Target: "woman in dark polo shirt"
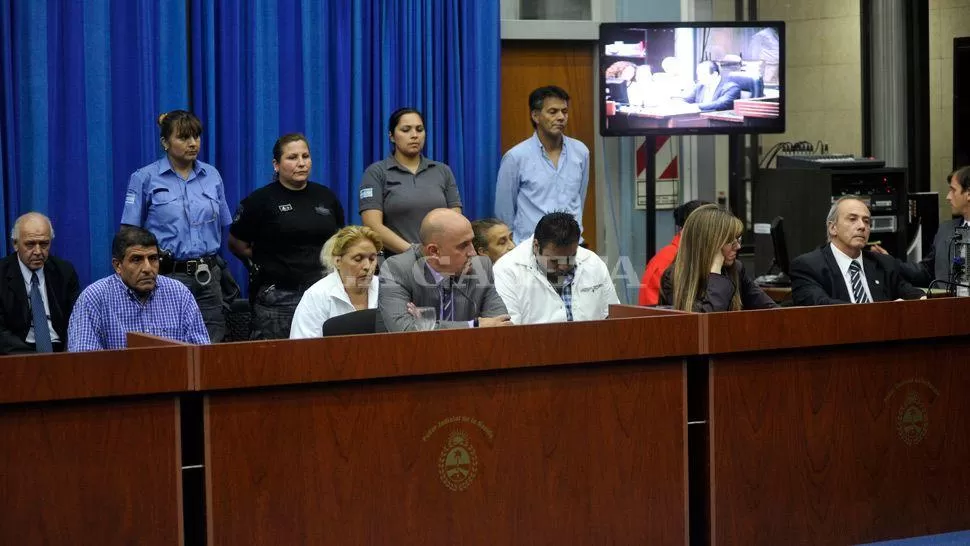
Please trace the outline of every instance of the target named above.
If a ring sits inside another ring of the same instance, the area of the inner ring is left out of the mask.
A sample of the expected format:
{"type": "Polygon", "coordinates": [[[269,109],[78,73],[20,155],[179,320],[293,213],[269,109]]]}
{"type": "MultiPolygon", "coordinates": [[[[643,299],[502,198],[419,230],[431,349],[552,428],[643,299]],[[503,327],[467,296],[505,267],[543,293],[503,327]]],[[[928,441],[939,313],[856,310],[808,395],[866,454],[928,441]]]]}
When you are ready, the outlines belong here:
{"type": "Polygon", "coordinates": [[[400,108],[391,115],[388,126],[392,152],[390,156],[369,166],[362,177],[359,195],[359,208],[363,224],[377,232],[384,243],[385,252],[390,255],[402,252],[412,244],[419,243],[419,228],[422,220],[427,213],[436,208],[449,208],[461,213],[461,202],[455,178],[451,170],[446,164],[428,159],[422,155],[426,137],[424,122],[420,112],[412,108],[400,108]]]}

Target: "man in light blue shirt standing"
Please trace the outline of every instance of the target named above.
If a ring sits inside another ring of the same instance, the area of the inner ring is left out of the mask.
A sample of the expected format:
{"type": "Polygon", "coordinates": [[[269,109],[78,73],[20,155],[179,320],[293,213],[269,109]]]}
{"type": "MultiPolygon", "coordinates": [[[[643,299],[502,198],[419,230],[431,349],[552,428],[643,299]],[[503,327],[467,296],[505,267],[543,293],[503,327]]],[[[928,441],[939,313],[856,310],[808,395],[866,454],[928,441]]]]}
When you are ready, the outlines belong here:
{"type": "Polygon", "coordinates": [[[540,218],[553,211],[562,210],[574,215],[578,223],[582,226],[583,208],[589,181],[589,150],[583,143],[563,134],[568,120],[568,93],[557,86],[546,86],[534,90],[529,97],[531,122],[535,130],[534,134],[508,151],[503,158],[498,172],[495,202],[495,215],[511,227],[514,241],[518,243],[531,237],[540,218]]]}

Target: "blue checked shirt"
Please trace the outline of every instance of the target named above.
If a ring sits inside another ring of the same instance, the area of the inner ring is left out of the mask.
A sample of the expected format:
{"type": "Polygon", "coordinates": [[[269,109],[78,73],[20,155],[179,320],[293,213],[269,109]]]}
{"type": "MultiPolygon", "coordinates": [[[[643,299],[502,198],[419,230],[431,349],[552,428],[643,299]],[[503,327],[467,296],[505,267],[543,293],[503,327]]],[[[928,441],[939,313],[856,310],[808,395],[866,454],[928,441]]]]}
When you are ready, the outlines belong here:
{"type": "Polygon", "coordinates": [[[126,347],[126,333],[139,332],[193,344],[209,344],[210,340],[197,304],[188,288],[178,281],[162,276],[157,276],[157,286],[145,302],[140,301],[135,294],[118,275],[112,275],[90,285],[79,296],[70,318],[68,332],[68,351],[73,352],[120,349],[126,347]]]}
{"type": "Polygon", "coordinates": [[[567,321],[573,321],[572,304],[572,292],[571,290],[575,275],[575,271],[572,271],[564,277],[562,285],[556,288],[565,306],[567,321]]]}

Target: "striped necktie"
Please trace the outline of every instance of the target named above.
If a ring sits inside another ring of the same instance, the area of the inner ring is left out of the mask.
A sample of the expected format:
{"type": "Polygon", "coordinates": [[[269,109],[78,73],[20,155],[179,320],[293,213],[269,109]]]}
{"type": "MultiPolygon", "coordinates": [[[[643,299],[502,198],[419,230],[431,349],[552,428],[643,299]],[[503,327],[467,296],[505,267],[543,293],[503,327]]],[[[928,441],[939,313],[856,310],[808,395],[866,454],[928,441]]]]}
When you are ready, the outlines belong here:
{"type": "Polygon", "coordinates": [[[441,284],[441,309],[440,320],[445,321],[454,321],[454,313],[452,281],[450,278],[445,278],[441,284]]]}
{"type": "Polygon", "coordinates": [[[850,281],[855,302],[856,303],[869,303],[870,301],[863,285],[861,273],[861,267],[857,261],[853,260],[850,264],[849,270],[850,272],[850,281]]]}
{"type": "Polygon", "coordinates": [[[42,297],[39,288],[39,279],[36,272],[33,272],[31,278],[31,286],[30,295],[33,325],[34,329],[36,351],[39,353],[48,353],[53,351],[51,336],[48,324],[47,316],[42,297]]]}

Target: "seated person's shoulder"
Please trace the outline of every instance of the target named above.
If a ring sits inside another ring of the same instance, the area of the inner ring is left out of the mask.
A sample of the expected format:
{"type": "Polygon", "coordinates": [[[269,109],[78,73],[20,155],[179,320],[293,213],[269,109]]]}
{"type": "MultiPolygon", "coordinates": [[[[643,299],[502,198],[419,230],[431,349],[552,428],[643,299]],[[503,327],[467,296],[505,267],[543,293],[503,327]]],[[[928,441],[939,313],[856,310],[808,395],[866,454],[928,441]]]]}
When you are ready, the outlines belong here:
{"type": "Polygon", "coordinates": [[[899,266],[897,260],[892,256],[870,251],[871,250],[863,250],[864,257],[874,261],[881,267],[888,270],[898,270],[899,266]]]}
{"type": "Polygon", "coordinates": [[[486,256],[474,256],[470,258],[470,271],[473,273],[478,272],[480,273],[493,274],[494,267],[490,259],[486,256]]]}
{"type": "Polygon", "coordinates": [[[673,264],[669,265],[661,275],[659,297],[658,303],[662,305],[671,305],[673,301],[673,264]]]}
{"type": "Polygon", "coordinates": [[[64,272],[71,274],[76,274],[76,271],[73,265],[70,261],[50,255],[48,261],[53,264],[57,268],[64,272]]]}
{"type": "Polygon", "coordinates": [[[791,266],[793,267],[797,266],[810,267],[822,259],[822,254],[820,249],[813,249],[813,250],[797,256],[791,260],[791,266]]]}
{"type": "Polygon", "coordinates": [[[581,260],[589,261],[590,264],[598,270],[608,271],[605,261],[598,255],[594,252],[580,246],[577,250],[577,258],[581,260]]]}

